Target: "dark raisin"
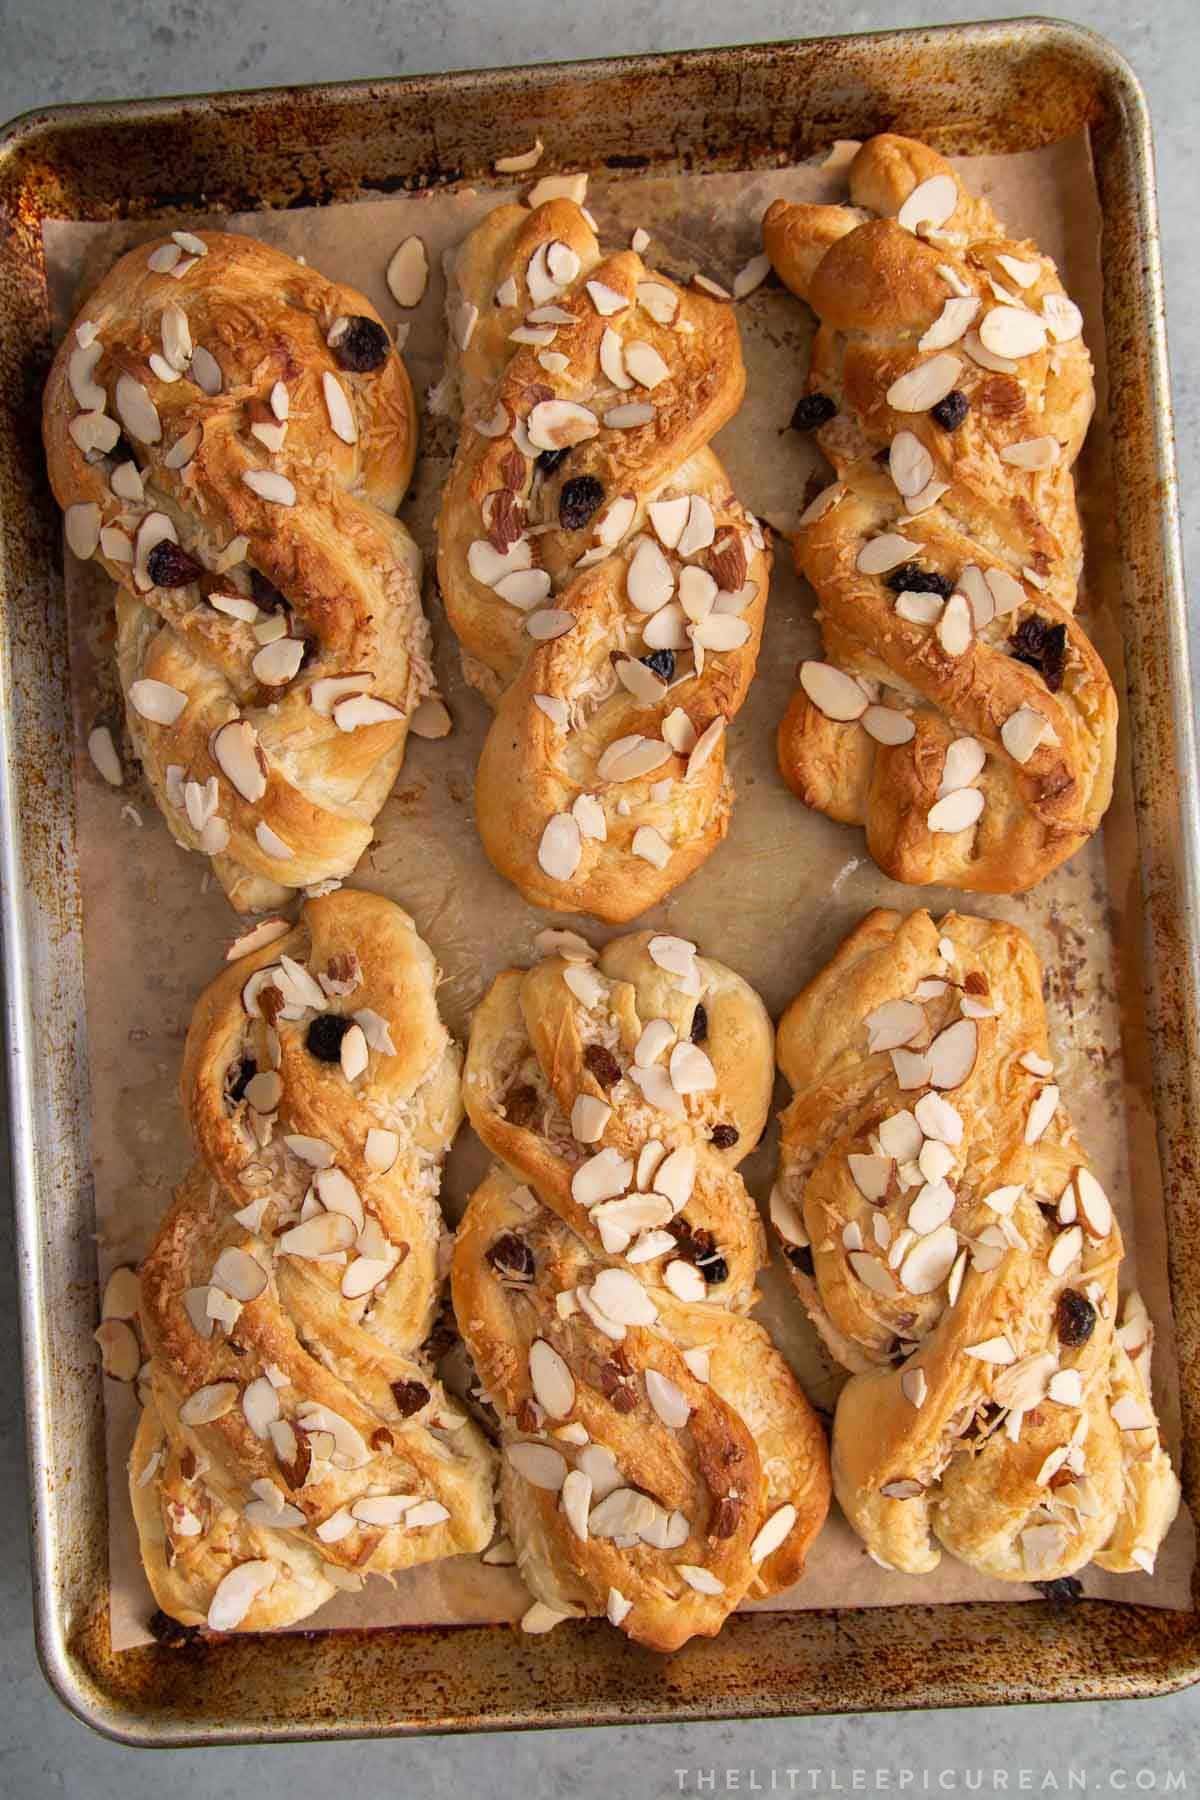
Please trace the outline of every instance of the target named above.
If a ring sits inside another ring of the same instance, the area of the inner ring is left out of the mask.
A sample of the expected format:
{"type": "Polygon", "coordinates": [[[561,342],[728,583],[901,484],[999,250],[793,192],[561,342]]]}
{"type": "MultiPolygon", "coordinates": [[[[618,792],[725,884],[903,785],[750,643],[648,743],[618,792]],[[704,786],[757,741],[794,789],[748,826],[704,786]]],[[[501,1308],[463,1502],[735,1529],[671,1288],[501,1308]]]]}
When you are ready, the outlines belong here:
{"type": "Polygon", "coordinates": [[[656,650],[640,660],[663,680],[669,682],[673,680],[675,671],[675,654],[671,649],[656,650]]]}
{"type": "Polygon", "coordinates": [[[177,544],[169,540],[161,540],[149,553],[146,564],[147,574],[153,586],[164,588],[176,588],[185,586],[197,580],[204,572],[203,565],[177,544]]]}
{"type": "Polygon", "coordinates": [[[544,449],[537,454],[535,466],[545,477],[552,474],[559,466],[570,450],[568,446],[554,449],[544,449]]]}
{"type": "Polygon", "coordinates": [[[1091,1301],[1076,1288],[1064,1288],[1058,1297],[1055,1312],[1055,1322],[1058,1338],[1063,1345],[1073,1348],[1081,1346],[1089,1340],[1095,1327],[1096,1311],[1091,1301]]]}
{"type": "Polygon", "coordinates": [[[1062,623],[1052,625],[1039,615],[1033,614],[1022,620],[1008,641],[1014,659],[1023,662],[1041,674],[1049,690],[1056,693],[1061,688],[1066,656],[1066,626],[1062,623]]]}
{"type": "Polygon", "coordinates": [[[888,573],[884,578],[885,587],[898,594],[905,591],[932,592],[948,600],[954,590],[952,581],[937,572],[925,570],[917,563],[905,563],[888,573]]]}
{"type": "Polygon", "coordinates": [[[256,603],[262,610],[273,612],[287,607],[288,603],[282,593],[269,579],[257,569],[251,568],[250,574],[252,595],[256,603]]]}
{"type": "Polygon", "coordinates": [[[535,1273],[535,1258],[528,1244],[514,1233],[505,1233],[495,1241],[486,1253],[486,1260],[498,1276],[520,1279],[532,1279],[535,1273]]]}
{"type": "Polygon", "coordinates": [[[356,373],[369,373],[381,367],[386,360],[390,347],[390,341],[384,327],[369,317],[357,315],[350,318],[346,327],[333,346],[335,356],[343,369],[356,373]]]}
{"type": "Polygon", "coordinates": [[[579,530],[588,523],[604,500],[604,490],[602,485],[593,475],[581,475],[568,480],[561,490],[559,504],[559,522],[564,530],[579,530]]]}
{"type": "Polygon", "coordinates": [[[1077,1577],[1068,1576],[1042,1581],[1035,1581],[1031,1583],[1047,1600],[1060,1604],[1071,1603],[1083,1598],[1083,1589],[1081,1581],[1077,1577]]]}
{"type": "Polygon", "coordinates": [[[147,1625],[151,1634],[159,1644],[168,1649],[181,1649],[195,1647],[203,1641],[200,1627],[186,1625],[158,1609],[149,1618],[147,1625]]]}
{"type": "Polygon", "coordinates": [[[708,1037],[708,1017],[706,1009],[702,1004],[697,1004],[694,1010],[690,1033],[690,1040],[695,1045],[702,1044],[708,1037]]]}
{"type": "Polygon", "coordinates": [[[342,1040],[353,1024],[353,1020],[334,1013],[321,1013],[314,1018],[308,1028],[306,1043],[309,1053],[319,1060],[330,1063],[337,1063],[340,1059],[342,1040]]]}
{"type": "Polygon", "coordinates": [[[740,1134],[734,1126],[727,1124],[719,1124],[713,1128],[709,1140],[719,1149],[732,1148],[739,1140],[740,1134]]]}
{"type": "Polygon", "coordinates": [[[589,1044],[584,1051],[584,1063],[599,1085],[606,1090],[615,1085],[621,1078],[621,1068],[611,1051],[597,1044],[589,1044]]]}
{"type": "Polygon", "coordinates": [[[697,1259],[697,1266],[707,1285],[715,1285],[724,1282],[728,1277],[728,1267],[724,1258],[718,1254],[713,1256],[697,1259]]]}
{"type": "Polygon", "coordinates": [[[965,394],[959,390],[952,390],[930,409],[931,416],[942,429],[951,432],[957,429],[963,422],[969,410],[969,402],[965,394]]]}
{"type": "Polygon", "coordinates": [[[797,402],[790,420],[790,428],[797,431],[809,431],[825,424],[837,414],[837,405],[830,397],[820,392],[812,392],[805,395],[797,402]]]}
{"type": "Polygon", "coordinates": [[[408,1418],[421,1410],[430,1399],[429,1388],[419,1381],[408,1379],[390,1383],[393,1397],[401,1417],[408,1418]]]}
{"type": "MultiPolygon", "coordinates": [[[[227,1090],[229,1099],[236,1104],[243,1099],[249,1082],[257,1072],[257,1063],[252,1058],[242,1058],[236,1068],[236,1072],[227,1090]]],[[[232,1070],[235,1065],[230,1065],[232,1070]]]]}
{"type": "Polygon", "coordinates": [[[115,467],[127,462],[133,463],[135,468],[139,468],[135,450],[123,431],[119,431],[117,440],[112,449],[107,454],[115,467]]]}
{"type": "Polygon", "coordinates": [[[518,1128],[525,1128],[532,1124],[537,1114],[539,1106],[539,1097],[536,1087],[530,1084],[515,1084],[505,1094],[502,1103],[507,1122],[518,1128]]]}

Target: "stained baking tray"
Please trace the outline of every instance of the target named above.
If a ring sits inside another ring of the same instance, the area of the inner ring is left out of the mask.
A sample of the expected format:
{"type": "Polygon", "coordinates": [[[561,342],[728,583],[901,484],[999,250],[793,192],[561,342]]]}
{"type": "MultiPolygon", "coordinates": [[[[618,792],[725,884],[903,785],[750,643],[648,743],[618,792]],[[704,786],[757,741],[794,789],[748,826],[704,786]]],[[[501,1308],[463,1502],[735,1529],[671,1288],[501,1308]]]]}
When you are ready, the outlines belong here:
{"type": "Polygon", "coordinates": [[[1200,1291],[1185,1278],[1200,1252],[1192,1188],[1200,1146],[1200,943],[1196,767],[1150,131],[1138,81],[1107,42],[1073,25],[1027,20],[523,69],[52,110],[25,115],[0,137],[0,721],[0,823],[7,1031],[30,1464],[37,1638],[45,1674],[66,1704],[93,1727],[127,1742],[159,1745],[922,1707],[1159,1693],[1200,1678],[1200,1615],[1097,1602],[1066,1608],[1038,1602],[743,1615],[669,1659],[640,1650],[598,1622],[567,1623],[546,1639],[492,1627],[248,1637],[180,1653],[156,1646],[113,1654],[109,1645],[102,1414],[92,1333],[97,1301],[88,1141],[88,1075],[59,520],[42,469],[37,405],[51,350],[41,230],[45,218],[170,220],[185,211],[311,205],[487,177],[493,158],[540,133],[547,146],[539,173],[559,168],[742,169],[794,162],[841,138],[898,128],[952,152],[1016,151],[1089,131],[1105,220],[1103,260],[1126,651],[1153,1088],[1168,1211],[1171,1277],[1182,1374],[1185,1493],[1194,1511],[1200,1496],[1200,1291]]]}

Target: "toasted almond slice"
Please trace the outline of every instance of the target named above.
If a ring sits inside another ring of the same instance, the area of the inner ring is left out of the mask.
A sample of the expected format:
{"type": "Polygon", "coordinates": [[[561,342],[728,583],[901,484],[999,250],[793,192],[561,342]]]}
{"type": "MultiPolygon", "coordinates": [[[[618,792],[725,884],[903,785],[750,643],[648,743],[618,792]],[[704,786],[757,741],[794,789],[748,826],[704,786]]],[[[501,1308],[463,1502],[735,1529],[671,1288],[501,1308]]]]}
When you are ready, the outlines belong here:
{"type": "Polygon", "coordinates": [[[388,287],[397,304],[406,309],[417,307],[424,295],[429,275],[428,261],[424,244],[420,237],[413,235],[403,240],[393,254],[387,266],[386,277],[388,287]]]}
{"type": "Polygon", "coordinates": [[[1059,1104],[1060,1091],[1057,1085],[1047,1084],[1039,1091],[1032,1104],[1027,1117],[1024,1135],[1025,1144],[1031,1146],[1039,1142],[1052,1121],[1059,1104]]]}
{"type": "Polygon", "coordinates": [[[869,1252],[849,1252],[848,1262],[859,1281],[872,1292],[887,1297],[894,1297],[896,1292],[895,1281],[884,1263],[869,1252]]]}
{"type": "Polygon", "coordinates": [[[943,351],[917,365],[895,380],[887,390],[886,404],[894,410],[905,412],[926,411],[945,397],[959,382],[963,366],[961,359],[951,351],[943,351]]]}
{"type": "Polygon", "coordinates": [[[698,1302],[706,1299],[707,1287],[703,1276],[693,1264],[676,1259],[666,1265],[663,1270],[663,1283],[677,1299],[686,1302],[698,1302]]]}
{"type": "Polygon", "coordinates": [[[955,658],[962,656],[970,646],[973,635],[973,625],[971,609],[968,601],[962,593],[955,593],[950,596],[940,616],[936,629],[937,638],[942,648],[948,656],[955,658]]]}
{"type": "Polygon", "coordinates": [[[959,1019],[936,1036],[928,1050],[931,1085],[942,1090],[957,1088],[967,1079],[974,1067],[978,1052],[978,1025],[972,1019],[959,1019]]]}
{"type": "Polygon", "coordinates": [[[889,467],[892,479],[898,491],[905,497],[918,494],[933,478],[934,467],[931,455],[919,438],[911,431],[901,430],[893,437],[889,453],[889,467]]]}
{"type": "Polygon", "coordinates": [[[922,224],[940,229],[951,218],[958,204],[958,188],[955,179],[950,174],[939,174],[928,178],[915,186],[897,213],[897,224],[914,233],[922,224]]]}
{"type": "Polygon", "coordinates": [[[337,437],[347,444],[355,444],[358,439],[358,427],[352,402],[338,378],[327,369],[322,376],[323,394],[331,427],[337,437]]]}
{"type": "Polygon", "coordinates": [[[137,1337],[127,1322],[117,1317],[105,1317],[92,1335],[100,1348],[102,1369],[109,1378],[131,1383],[137,1378],[142,1362],[141,1351],[137,1337]]]}
{"type": "Polygon", "coordinates": [[[537,403],[528,415],[526,426],[531,443],[539,450],[568,448],[596,436],[600,427],[599,420],[589,408],[568,400],[554,399],[537,403]]]}
{"type": "Polygon", "coordinates": [[[832,665],[815,661],[805,661],[800,665],[799,676],[800,684],[808,697],[824,716],[838,722],[848,722],[862,718],[869,704],[868,697],[857,681],[832,665]]]}
{"type": "Polygon", "coordinates": [[[631,603],[642,615],[655,613],[669,602],[675,590],[675,576],[673,568],[657,544],[650,537],[644,537],[637,547],[629,563],[626,578],[626,592],[631,603]]]}
{"type": "Polygon", "coordinates": [[[1033,471],[1043,470],[1054,466],[1060,460],[1061,448],[1058,440],[1052,436],[1043,436],[1036,438],[1017,442],[1000,449],[1000,459],[1009,465],[1033,471]]]}
{"type": "Polygon", "coordinates": [[[981,320],[978,330],[981,346],[995,356],[1015,360],[1037,353],[1045,348],[1047,331],[1041,318],[1021,306],[998,305],[991,308],[981,320]]]}
{"type": "Polygon", "coordinates": [[[536,1337],[530,1347],[528,1360],[530,1379],[535,1399],[550,1418],[561,1420],[569,1416],[575,1405],[575,1380],[567,1363],[548,1341],[536,1337]]]}
{"type": "Polygon", "coordinates": [[[873,575],[887,573],[920,553],[921,545],[896,532],[886,532],[866,541],[859,552],[856,561],[856,567],[861,573],[873,575]]]}
{"type": "Polygon", "coordinates": [[[976,295],[951,298],[945,301],[938,317],[927,329],[918,341],[918,351],[922,353],[941,350],[959,341],[973,322],[982,303],[976,295]]]}
{"type": "Polygon", "coordinates": [[[886,1051],[909,1043],[925,1029],[926,1019],[922,1007],[908,1000],[892,999],[875,1008],[864,1019],[868,1035],[868,1052],[886,1051]]]}
{"type": "Polygon", "coordinates": [[[976,824],[984,809],[985,800],[982,792],[974,788],[963,788],[952,792],[936,802],[927,815],[927,828],[934,833],[956,833],[970,828],[976,824]]]}
{"type": "Polygon", "coordinates": [[[130,683],[129,697],[134,709],[141,717],[158,724],[171,725],[178,719],[188,704],[188,696],[172,686],[158,680],[143,678],[130,683]]]}
{"type": "Polygon", "coordinates": [[[894,709],[880,705],[870,705],[862,715],[863,728],[879,743],[890,746],[897,746],[911,741],[915,734],[915,724],[911,717],[894,709]]]}
{"type": "Polygon", "coordinates": [[[1022,765],[1028,762],[1046,734],[1048,722],[1040,712],[1027,706],[1022,706],[1006,720],[1001,729],[1001,740],[1005,748],[1015,761],[1022,765]]]}
{"type": "Polygon", "coordinates": [[[1042,298],[1042,315],[1050,336],[1058,343],[1070,341],[1081,335],[1083,322],[1082,313],[1076,304],[1062,294],[1050,293],[1042,298]]]}
{"type": "Polygon", "coordinates": [[[253,1560],[238,1564],[222,1577],[213,1593],[206,1619],[207,1627],[214,1632],[234,1631],[241,1625],[257,1599],[270,1588],[276,1578],[277,1571],[274,1563],[266,1560],[253,1560]]]}
{"type": "Polygon", "coordinates": [[[1112,1207],[1107,1195],[1093,1174],[1082,1166],[1075,1171],[1075,1187],[1078,1199],[1080,1217],[1089,1234],[1098,1239],[1108,1236],[1112,1229],[1113,1219],[1112,1207]]]}
{"type": "Polygon", "coordinates": [[[974,1345],[964,1347],[963,1353],[977,1360],[995,1365],[1004,1366],[1016,1361],[1016,1353],[1006,1335],[997,1335],[974,1345]]]}

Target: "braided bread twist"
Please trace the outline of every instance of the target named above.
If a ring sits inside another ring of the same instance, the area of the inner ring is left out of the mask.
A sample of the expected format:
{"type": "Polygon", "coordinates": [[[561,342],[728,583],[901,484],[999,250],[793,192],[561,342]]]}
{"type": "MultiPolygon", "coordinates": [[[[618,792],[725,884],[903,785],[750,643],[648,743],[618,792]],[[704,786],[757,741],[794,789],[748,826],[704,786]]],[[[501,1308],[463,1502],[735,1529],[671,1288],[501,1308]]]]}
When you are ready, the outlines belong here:
{"type": "Polygon", "coordinates": [[[305,904],[296,927],[274,920],[248,934],[254,946],[200,996],[189,1032],[180,1088],[199,1152],[142,1268],[140,1317],[150,1356],[149,1389],[131,1464],[131,1491],[145,1566],[159,1606],[173,1618],[219,1630],[259,1630],[303,1619],[339,1588],[486,1545],[493,1529],[493,1456],[474,1425],[449,1403],[424,1351],[438,1305],[444,1228],[437,1198],[441,1162],[460,1122],[459,1053],[437,1014],[434,958],[401,908],[377,896],[345,890],[305,904]]]}
{"type": "Polygon", "coordinates": [[[1118,705],[1105,668],[1073,613],[1082,555],[1072,471],[1093,410],[1092,368],[1077,308],[1064,294],[1053,263],[1030,243],[1010,240],[987,203],[970,195],[943,159],[919,143],[884,135],[865,144],[850,167],[851,206],[772,205],[764,220],[764,244],[779,275],[819,316],[807,394],[795,422],[814,426],[838,477],[806,510],[795,543],[797,565],[817,590],[827,663],[807,662],[777,740],[782,774],[804,802],[840,821],[865,824],[871,856],[896,880],[996,892],[1024,891],[1070,856],[1098,826],[1111,796],[1118,705]]]}
{"type": "Polygon", "coordinates": [[[694,1634],[712,1635],[745,1596],[777,1592],[795,1582],[829,1505],[828,1463],[820,1424],[765,1330],[746,1317],[765,1243],[758,1214],[735,1168],[763,1130],[772,1088],[770,1023],[759,999],[741,979],[679,939],[640,934],[612,941],[597,957],[574,933],[550,933],[563,955],[499,976],[474,1018],[464,1084],[469,1119],[501,1162],[474,1194],[458,1231],[452,1277],[455,1312],[487,1397],[500,1414],[503,1442],[501,1503],[523,1576],[536,1598],[525,1628],[546,1629],[564,1616],[603,1612],[639,1643],[672,1651],[694,1634]]]}
{"type": "Polygon", "coordinates": [[[706,859],[727,829],[733,787],[725,766],[724,737],[754,673],[767,595],[770,558],[759,524],[742,508],[708,442],[741,403],[744,373],[733,309],[648,270],[632,250],[601,261],[590,218],[572,201],[552,200],[532,211],[512,205],[497,208],[465,241],[451,274],[451,341],[466,422],[439,518],[439,581],[467,674],[497,709],[476,777],[476,821],[489,859],[536,905],[626,922],[672,891],[706,859]]]}
{"type": "Polygon", "coordinates": [[[247,237],[182,232],[127,253],[101,282],[57,353],[44,398],[44,434],[51,481],[74,553],[97,558],[117,583],[117,656],[130,736],[173,834],[184,846],[205,851],[235,907],[250,910],[278,904],[294,889],[350,873],[372,838],[372,824],[402,764],[410,714],[432,683],[417,547],[394,515],[411,477],[417,429],[409,376],[364,296],[247,237]]]}
{"type": "Polygon", "coordinates": [[[941,921],[879,910],[869,915],[788,1009],[778,1029],[778,1061],[796,1093],[784,1115],[781,1172],[770,1206],[796,1286],[829,1350],[853,1375],[839,1398],[832,1441],[837,1499],[874,1557],[889,1567],[920,1574],[937,1566],[941,1545],[986,1575],[1013,1581],[1055,1579],[1093,1561],[1111,1571],[1148,1570],[1178,1507],[1179,1487],[1159,1438],[1149,1387],[1150,1322],[1136,1294],[1116,1324],[1121,1235],[1061,1101],[1048,1052],[1040,964],[1025,934],[1006,924],[952,914],[941,921]]]}

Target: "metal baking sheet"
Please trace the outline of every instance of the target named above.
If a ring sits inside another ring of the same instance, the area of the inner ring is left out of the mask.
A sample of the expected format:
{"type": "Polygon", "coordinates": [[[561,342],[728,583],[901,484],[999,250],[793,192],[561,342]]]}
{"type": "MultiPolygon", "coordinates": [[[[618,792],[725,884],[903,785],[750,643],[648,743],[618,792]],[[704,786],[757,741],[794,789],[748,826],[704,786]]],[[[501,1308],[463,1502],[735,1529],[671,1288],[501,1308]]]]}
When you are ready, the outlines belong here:
{"type": "MultiPolygon", "coordinates": [[[[43,376],[48,342],[39,228],[47,217],[157,219],[202,206],[293,205],[485,176],[492,159],[540,130],[549,147],[541,168],[627,166],[631,142],[648,169],[776,167],[842,137],[895,125],[954,151],[1025,149],[1089,127],[1105,213],[1104,271],[1125,573],[1123,628],[1129,670],[1137,850],[1125,912],[1144,921],[1149,1056],[1176,1273],[1189,1247],[1182,1184],[1196,1140],[1195,790],[1147,125],[1137,84],[1106,45],[1071,28],[1037,24],[883,36],[377,85],[60,112],[19,122],[0,149],[0,189],[12,228],[0,254],[9,426],[0,476],[3,520],[5,938],[32,1463],[45,1474],[34,1517],[39,1640],[49,1675],[66,1701],[98,1727],[135,1741],[155,1743],[728,1715],[1154,1691],[1192,1679],[1200,1667],[1195,1616],[1106,1603],[1054,1614],[1042,1603],[761,1615],[733,1620],[719,1639],[663,1663],[596,1625],[562,1628],[551,1644],[485,1628],[247,1640],[180,1656],[154,1647],[113,1658],[108,1647],[102,1465],[91,1329],[95,1317],[79,915],[56,519],[47,502],[28,414],[43,376]]],[[[1195,1366],[1196,1306],[1178,1280],[1174,1294],[1183,1369],[1195,1366]]],[[[1184,1375],[1184,1440],[1192,1450],[1198,1399],[1184,1375]]]]}

